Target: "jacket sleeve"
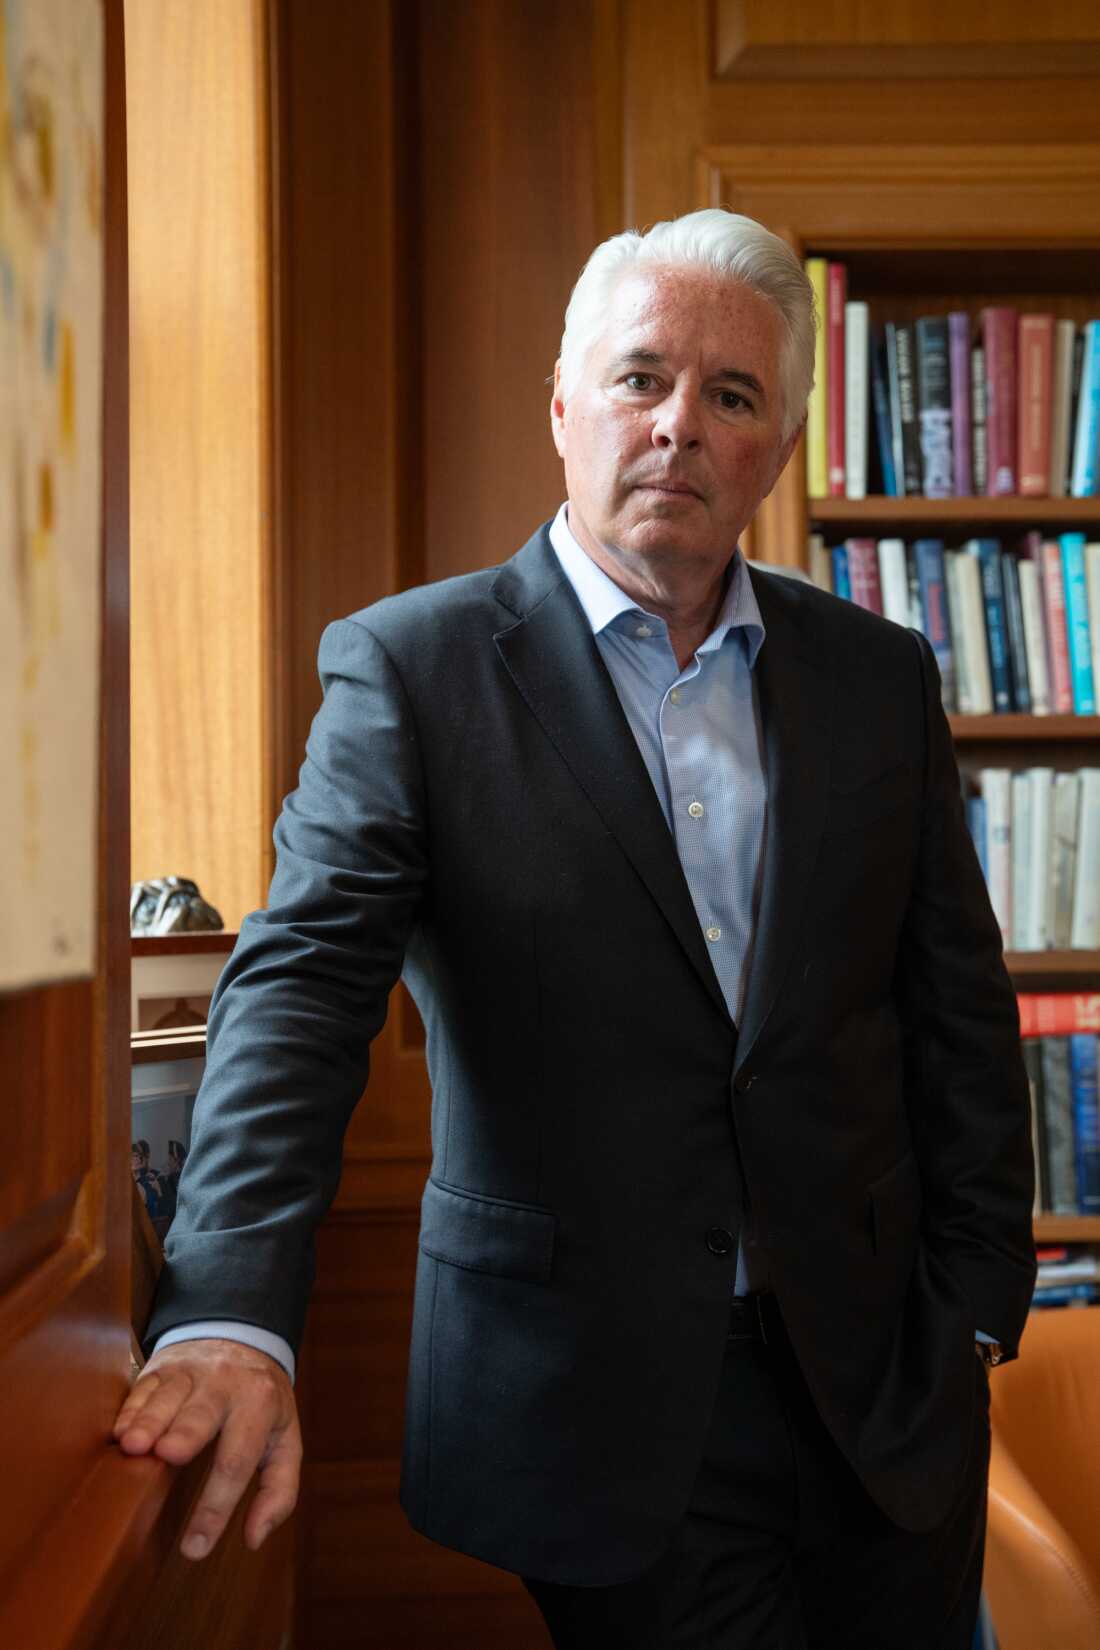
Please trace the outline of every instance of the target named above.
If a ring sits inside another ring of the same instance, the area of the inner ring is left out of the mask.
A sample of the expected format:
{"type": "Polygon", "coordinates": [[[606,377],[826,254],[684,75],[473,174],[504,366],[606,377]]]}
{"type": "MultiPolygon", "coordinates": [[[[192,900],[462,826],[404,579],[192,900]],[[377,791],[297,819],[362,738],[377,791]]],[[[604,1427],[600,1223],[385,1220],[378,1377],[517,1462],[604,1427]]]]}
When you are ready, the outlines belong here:
{"type": "Polygon", "coordinates": [[[905,1033],[906,1093],[912,1133],[921,1170],[925,1204],[924,1238],[968,1296],[978,1328],[1000,1340],[1012,1357],[1025,1323],[1035,1276],[1032,1212],[1034,1189],[1029,1090],[1021,1053],[1016,999],[1003,959],[1001,935],[966,823],[959,779],[934,656],[925,638],[913,631],[919,652],[926,738],[923,810],[913,891],[899,947],[897,985],[905,1033]]]}
{"type": "Polygon", "coordinates": [[[345,1127],[367,1081],[370,1043],[381,1027],[427,881],[423,784],[420,753],[406,694],[390,657],[369,629],[355,620],[340,620],[325,629],[317,660],[325,696],[310,731],[297,789],[287,797],[274,832],[276,863],[267,908],[248,915],[212,998],[207,1031],[207,1062],[193,1117],[191,1145],[145,1346],[171,1327],[207,1319],[237,1319],[299,1344],[314,1270],[313,1234],[338,1189],[345,1127]]]}

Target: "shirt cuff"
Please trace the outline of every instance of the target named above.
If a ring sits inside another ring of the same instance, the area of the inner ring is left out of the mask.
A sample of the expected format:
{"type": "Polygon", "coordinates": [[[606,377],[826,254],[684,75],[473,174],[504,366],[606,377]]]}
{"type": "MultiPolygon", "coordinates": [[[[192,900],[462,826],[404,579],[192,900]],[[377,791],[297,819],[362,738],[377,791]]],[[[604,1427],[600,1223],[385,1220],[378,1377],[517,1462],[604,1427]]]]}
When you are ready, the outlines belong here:
{"type": "Polygon", "coordinates": [[[280,1336],[255,1325],[236,1320],[205,1320],[176,1327],[159,1336],[153,1350],[154,1354],[165,1347],[185,1341],[202,1338],[215,1338],[231,1340],[251,1346],[269,1355],[282,1367],[293,1385],[295,1378],[295,1357],[289,1343],[280,1336]]]}
{"type": "Polygon", "coordinates": [[[997,1338],[989,1335],[980,1330],[975,1330],[975,1339],[988,1344],[996,1344],[997,1338]]]}

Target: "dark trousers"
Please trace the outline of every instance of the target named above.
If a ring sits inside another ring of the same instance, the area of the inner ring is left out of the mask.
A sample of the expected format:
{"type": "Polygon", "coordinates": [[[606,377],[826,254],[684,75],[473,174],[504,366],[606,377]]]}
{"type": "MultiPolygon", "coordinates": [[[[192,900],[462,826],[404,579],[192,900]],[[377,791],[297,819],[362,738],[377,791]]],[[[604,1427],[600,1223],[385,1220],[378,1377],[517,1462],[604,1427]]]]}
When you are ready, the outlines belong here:
{"type": "Polygon", "coordinates": [[[971,1457],[960,1496],[944,1523],[925,1535],[901,1530],[877,1509],[820,1421],[776,1314],[765,1317],[769,1340],[731,1336],[705,1452],[685,1518],[663,1558],[634,1581],[607,1588],[568,1587],[525,1579],[559,1650],[885,1650],[971,1650],[980,1597],[989,1452],[988,1379],[984,1365],[974,1356],[977,1396],[971,1457]]]}

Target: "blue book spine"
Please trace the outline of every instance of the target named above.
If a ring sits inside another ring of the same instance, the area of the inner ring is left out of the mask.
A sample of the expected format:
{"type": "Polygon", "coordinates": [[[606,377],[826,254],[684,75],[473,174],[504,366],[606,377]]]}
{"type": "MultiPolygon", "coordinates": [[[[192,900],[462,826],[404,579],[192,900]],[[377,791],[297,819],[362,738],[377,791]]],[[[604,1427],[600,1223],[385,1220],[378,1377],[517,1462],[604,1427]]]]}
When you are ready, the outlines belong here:
{"type": "Polygon", "coordinates": [[[979,539],[970,542],[980,565],[995,712],[1008,712],[1014,709],[1008,655],[1007,622],[1001,576],[1001,545],[997,539],[979,539]]]}
{"type": "Polygon", "coordinates": [[[982,796],[972,796],[966,799],[966,821],[980,864],[984,879],[988,882],[987,827],[986,805],[985,800],[982,796]]]}
{"type": "Polygon", "coordinates": [[[1091,637],[1085,562],[1085,534],[1076,532],[1061,534],[1060,540],[1074,712],[1081,715],[1096,715],[1096,696],[1091,657],[1091,637]]]}
{"type": "Polygon", "coordinates": [[[1017,560],[1008,552],[1001,555],[1001,573],[1007,624],[1009,661],[1015,711],[1022,713],[1031,713],[1031,698],[1017,560]]]}
{"type": "Polygon", "coordinates": [[[1096,1033],[1075,1033],[1070,1036],[1070,1065],[1073,1119],[1074,1155],[1076,1174],[1078,1212],[1082,1214],[1100,1214],[1100,1098],[1098,1094],[1098,1039],[1096,1033]]]}
{"type": "Polygon", "coordinates": [[[1084,328],[1084,348],[1080,394],[1077,410],[1076,430],[1070,432],[1073,439],[1073,456],[1071,494],[1075,497],[1096,496],[1098,489],[1098,448],[1100,444],[1100,320],[1090,320],[1084,328]]]}
{"type": "Polygon", "coordinates": [[[833,582],[834,594],[851,601],[851,590],[848,553],[844,545],[832,548],[833,582]]]}
{"type": "Polygon", "coordinates": [[[936,539],[920,539],[914,542],[913,552],[919,586],[922,630],[933,649],[941,677],[944,708],[951,713],[957,708],[957,686],[954,655],[945,582],[943,541],[936,539]]]}
{"type": "Polygon", "coordinates": [[[884,496],[899,496],[894,460],[890,405],[885,359],[885,345],[881,340],[875,339],[871,343],[870,354],[872,400],[878,451],[882,474],[884,496]]]}

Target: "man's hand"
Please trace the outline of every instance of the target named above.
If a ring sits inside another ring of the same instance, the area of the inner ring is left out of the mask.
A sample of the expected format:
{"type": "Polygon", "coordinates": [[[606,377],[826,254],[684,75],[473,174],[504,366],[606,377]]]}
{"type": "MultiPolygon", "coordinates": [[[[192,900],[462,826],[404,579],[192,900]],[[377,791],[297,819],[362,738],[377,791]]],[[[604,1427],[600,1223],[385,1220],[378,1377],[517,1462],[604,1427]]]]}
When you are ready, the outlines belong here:
{"type": "Polygon", "coordinates": [[[258,1468],[260,1487],[247,1517],[243,1535],[248,1548],[258,1549],[268,1534],[291,1514],[297,1498],[302,1445],[292,1385],[281,1366],[263,1352],[239,1342],[208,1338],[175,1343],[154,1355],[136,1381],[115,1422],[113,1436],[125,1454],[151,1453],[177,1466],[190,1461],[219,1433],[215,1457],[180,1546],[185,1557],[202,1559],[216,1543],[258,1468]]]}

